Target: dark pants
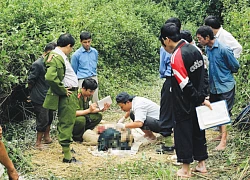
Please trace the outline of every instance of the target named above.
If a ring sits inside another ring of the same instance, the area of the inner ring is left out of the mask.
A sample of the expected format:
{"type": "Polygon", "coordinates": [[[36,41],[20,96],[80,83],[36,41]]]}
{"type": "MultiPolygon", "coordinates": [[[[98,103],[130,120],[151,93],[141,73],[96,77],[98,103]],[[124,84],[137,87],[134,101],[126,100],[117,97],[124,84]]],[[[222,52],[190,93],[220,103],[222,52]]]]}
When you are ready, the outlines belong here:
{"type": "Polygon", "coordinates": [[[160,109],[160,120],[159,118],[160,124],[160,134],[165,137],[167,136],[171,136],[172,132],[173,134],[172,128],[173,130],[173,118],[172,114],[173,108],[172,96],[171,89],[171,78],[175,78],[173,77],[166,77],[166,79],[161,90],[161,94],[160,109]]]}
{"type": "Polygon", "coordinates": [[[47,126],[51,125],[51,124],[53,120],[53,110],[50,110],[43,107],[42,104],[38,104],[33,102],[32,103],[34,107],[34,112],[36,116],[36,130],[39,132],[45,132],[47,127],[47,126]]]}
{"type": "Polygon", "coordinates": [[[195,160],[200,161],[204,160],[208,158],[206,142],[205,134],[205,130],[201,131],[199,127],[197,116],[195,113],[192,117],[192,118],[182,121],[181,120],[176,123],[174,127],[174,138],[177,157],[177,161],[182,163],[189,164],[195,160]]]}
{"type": "Polygon", "coordinates": [[[92,113],[94,114],[89,114],[85,116],[80,116],[76,117],[76,120],[73,131],[73,139],[74,141],[78,141],[82,142],[83,140],[82,135],[83,137],[84,132],[89,129],[93,130],[95,127],[95,126],[99,124],[102,119],[102,115],[99,113],[92,113]]]}
{"type": "MultiPolygon", "coordinates": [[[[159,133],[160,131],[160,124],[159,120],[156,119],[151,117],[147,116],[142,127],[139,129],[146,130],[150,130],[156,133],[159,133]]],[[[134,121],[135,119],[134,115],[131,111],[130,113],[130,118],[134,121]]]]}
{"type": "Polygon", "coordinates": [[[219,94],[214,94],[210,93],[210,102],[216,102],[222,100],[226,100],[228,108],[228,110],[231,117],[231,114],[232,116],[231,111],[233,107],[235,94],[235,87],[230,91],[225,93],[219,94]]]}

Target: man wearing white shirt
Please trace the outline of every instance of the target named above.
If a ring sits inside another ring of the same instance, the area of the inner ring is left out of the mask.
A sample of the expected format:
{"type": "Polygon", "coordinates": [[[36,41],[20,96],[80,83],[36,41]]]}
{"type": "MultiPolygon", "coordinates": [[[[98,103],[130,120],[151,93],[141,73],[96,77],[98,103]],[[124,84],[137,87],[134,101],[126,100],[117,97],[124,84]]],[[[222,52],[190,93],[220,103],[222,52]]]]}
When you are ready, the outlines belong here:
{"type": "Polygon", "coordinates": [[[160,110],[160,106],[148,99],[143,97],[133,96],[132,96],[125,92],[121,92],[123,93],[118,94],[116,98],[116,101],[122,110],[126,112],[126,114],[123,118],[119,120],[116,126],[118,128],[124,129],[127,128],[141,128],[144,133],[145,133],[144,137],[150,140],[155,140],[156,138],[154,134],[151,132],[154,132],[159,133],[161,128],[160,125],[159,116],[160,110]],[[134,121],[126,124],[123,124],[123,122],[129,116],[134,121]]]}
{"type": "Polygon", "coordinates": [[[234,56],[235,58],[239,58],[242,51],[242,47],[237,40],[233,37],[231,33],[230,33],[224,29],[222,27],[218,19],[214,16],[210,16],[206,17],[204,21],[205,21],[205,25],[209,26],[211,27],[216,38],[223,44],[227,46],[233,50],[234,56]]]}

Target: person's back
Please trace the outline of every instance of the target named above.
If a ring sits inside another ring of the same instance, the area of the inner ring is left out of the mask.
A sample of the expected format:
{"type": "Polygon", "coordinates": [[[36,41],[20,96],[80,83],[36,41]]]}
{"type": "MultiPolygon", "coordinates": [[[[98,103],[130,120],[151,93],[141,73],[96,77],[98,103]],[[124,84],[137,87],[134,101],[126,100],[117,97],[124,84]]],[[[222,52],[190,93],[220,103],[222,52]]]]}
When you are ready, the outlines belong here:
{"type": "Polygon", "coordinates": [[[34,73],[32,75],[31,73],[28,79],[30,85],[31,84],[34,86],[31,88],[30,97],[31,101],[36,103],[38,104],[42,104],[45,98],[47,91],[49,87],[49,86],[45,80],[44,75],[45,77],[45,68],[43,64],[44,64],[44,59],[45,58],[41,57],[33,63],[31,69],[34,73]],[[34,80],[33,78],[34,76],[34,80]],[[34,68],[35,67],[37,68],[34,68]]]}
{"type": "MultiPolygon", "coordinates": [[[[134,111],[136,117],[137,114],[141,116],[145,116],[146,119],[146,116],[153,117],[151,118],[159,119],[160,106],[154,102],[146,98],[142,97],[135,96],[132,102],[132,111],[134,111]]],[[[141,118],[137,118],[135,119],[139,119],[141,118]]]]}
{"type": "Polygon", "coordinates": [[[46,69],[45,71],[44,57],[51,51],[56,48],[56,43],[52,42],[49,42],[45,47],[43,55],[37,60],[33,63],[30,69],[28,80],[28,86],[31,91],[30,95],[30,99],[34,108],[34,112],[36,116],[36,122],[37,138],[36,142],[35,147],[39,149],[43,149],[42,140],[43,138],[45,144],[48,144],[52,142],[52,140],[50,137],[50,126],[52,122],[53,118],[53,111],[42,107],[43,104],[46,96],[46,94],[49,88],[49,86],[45,79],[46,69]]]}

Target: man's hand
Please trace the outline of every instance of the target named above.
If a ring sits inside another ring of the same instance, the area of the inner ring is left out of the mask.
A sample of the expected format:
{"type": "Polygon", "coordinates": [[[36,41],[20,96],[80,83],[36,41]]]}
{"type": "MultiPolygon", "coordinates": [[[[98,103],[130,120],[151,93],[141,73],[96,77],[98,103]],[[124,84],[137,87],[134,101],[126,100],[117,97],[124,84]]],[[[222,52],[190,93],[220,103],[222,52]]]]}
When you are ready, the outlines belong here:
{"type": "Polygon", "coordinates": [[[125,129],[125,124],[121,123],[117,123],[116,126],[117,129],[125,129]]]}
{"type": "Polygon", "coordinates": [[[106,103],[104,104],[104,108],[101,110],[102,112],[105,111],[110,108],[110,104],[106,103]]]}
{"type": "Polygon", "coordinates": [[[71,88],[66,88],[67,92],[67,96],[69,97],[72,93],[72,92],[68,90],[71,88]]]}
{"type": "Polygon", "coordinates": [[[122,118],[118,120],[118,123],[123,123],[125,121],[125,117],[123,116],[122,118]]]}
{"type": "Polygon", "coordinates": [[[94,112],[98,111],[97,104],[95,103],[93,103],[89,105],[89,109],[90,113],[94,113],[94,112]]]}
{"type": "Polygon", "coordinates": [[[210,101],[209,102],[206,98],[202,104],[203,105],[207,106],[211,111],[212,109],[212,107],[210,101]]]}

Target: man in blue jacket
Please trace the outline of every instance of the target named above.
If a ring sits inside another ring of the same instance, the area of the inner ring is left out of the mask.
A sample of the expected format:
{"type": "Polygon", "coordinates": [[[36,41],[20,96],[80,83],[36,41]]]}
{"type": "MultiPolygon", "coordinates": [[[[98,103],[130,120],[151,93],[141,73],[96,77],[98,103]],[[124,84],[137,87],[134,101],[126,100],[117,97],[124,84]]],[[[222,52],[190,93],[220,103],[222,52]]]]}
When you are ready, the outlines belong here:
{"type": "MultiPolygon", "coordinates": [[[[198,40],[201,45],[206,46],[206,53],[208,57],[209,63],[209,76],[210,98],[210,102],[214,102],[222,100],[227,100],[228,109],[230,114],[233,107],[235,94],[235,80],[232,74],[237,72],[239,68],[239,63],[235,57],[233,52],[230,48],[223,44],[217,39],[215,39],[213,31],[210,26],[201,26],[196,33],[198,40]]],[[[227,134],[226,125],[220,126],[221,139],[219,145],[214,149],[219,150],[223,150],[226,148],[227,138],[227,134]]]]}

